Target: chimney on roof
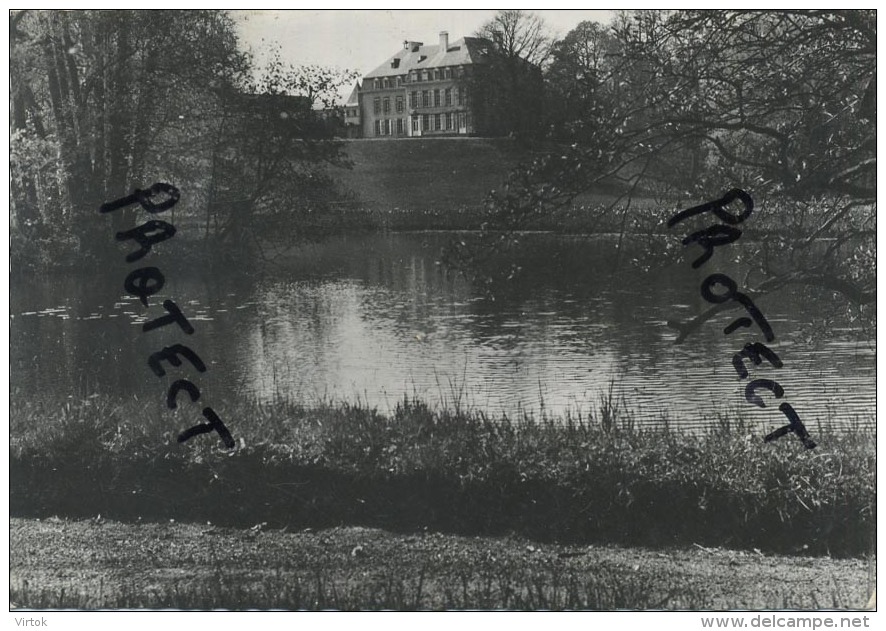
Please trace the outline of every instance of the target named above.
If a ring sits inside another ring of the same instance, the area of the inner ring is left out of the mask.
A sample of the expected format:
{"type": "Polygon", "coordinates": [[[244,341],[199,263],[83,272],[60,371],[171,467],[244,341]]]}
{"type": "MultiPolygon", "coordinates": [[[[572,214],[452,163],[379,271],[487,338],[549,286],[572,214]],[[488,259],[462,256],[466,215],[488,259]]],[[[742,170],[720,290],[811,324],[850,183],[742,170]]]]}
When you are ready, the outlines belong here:
{"type": "Polygon", "coordinates": [[[440,51],[444,53],[448,51],[448,31],[442,31],[439,35],[440,47],[440,51]]]}

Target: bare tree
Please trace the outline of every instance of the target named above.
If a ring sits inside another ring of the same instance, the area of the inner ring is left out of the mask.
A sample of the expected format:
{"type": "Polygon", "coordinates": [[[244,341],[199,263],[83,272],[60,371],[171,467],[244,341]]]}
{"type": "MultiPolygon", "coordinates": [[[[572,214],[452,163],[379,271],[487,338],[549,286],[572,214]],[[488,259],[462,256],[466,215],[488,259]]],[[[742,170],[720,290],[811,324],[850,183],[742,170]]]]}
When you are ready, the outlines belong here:
{"type": "MultiPolygon", "coordinates": [[[[640,11],[621,14],[612,27],[605,68],[607,83],[593,82],[596,98],[605,90],[604,107],[585,107],[567,114],[573,130],[556,139],[554,149],[513,174],[508,185],[488,198],[487,251],[510,240],[501,238],[501,231],[515,234],[538,218],[570,205],[576,195],[606,184],[620,187],[622,219],[626,219],[632,197],[656,195],[678,207],[682,202],[708,201],[735,187],[749,191],[759,208],[746,228],[748,243],[754,243],[755,271],[744,280],[748,293],[757,297],[792,285],[807,288],[811,298],[843,295],[850,317],[874,316],[876,236],[876,15],[868,10],[795,10],[787,11],[640,11]]],[[[714,314],[711,310],[679,328],[681,339],[714,314]]]]}
{"type": "Polygon", "coordinates": [[[540,16],[520,10],[501,10],[477,31],[476,36],[491,40],[505,57],[513,59],[522,59],[536,66],[542,66],[548,59],[553,39],[545,22],[540,16]]]}
{"type": "Polygon", "coordinates": [[[515,134],[521,137],[532,137],[540,131],[543,106],[543,83],[541,68],[549,56],[552,39],[543,20],[537,15],[518,10],[501,11],[477,31],[476,36],[488,41],[491,45],[480,47],[484,54],[482,62],[475,65],[465,84],[478,127],[487,135],[515,134]]]}
{"type": "Polygon", "coordinates": [[[304,225],[336,195],[334,183],[326,170],[327,165],[345,167],[349,164],[340,141],[333,138],[333,131],[320,116],[319,109],[333,106],[340,86],[353,83],[356,74],[315,66],[295,67],[285,63],[277,52],[269,61],[258,77],[249,79],[225,96],[221,128],[212,151],[212,171],[205,232],[230,254],[255,249],[264,254],[265,245],[280,251],[304,238],[304,225]]]}

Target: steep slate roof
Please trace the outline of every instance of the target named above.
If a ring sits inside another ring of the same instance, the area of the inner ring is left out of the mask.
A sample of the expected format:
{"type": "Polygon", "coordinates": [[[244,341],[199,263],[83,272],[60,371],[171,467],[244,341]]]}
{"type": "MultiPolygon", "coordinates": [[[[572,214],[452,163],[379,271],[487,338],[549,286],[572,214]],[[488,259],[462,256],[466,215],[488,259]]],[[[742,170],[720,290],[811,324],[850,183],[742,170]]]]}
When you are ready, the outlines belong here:
{"type": "Polygon", "coordinates": [[[441,51],[439,45],[421,45],[416,52],[412,52],[412,48],[403,48],[370,73],[365,75],[364,79],[408,74],[412,70],[418,70],[426,68],[466,65],[486,62],[485,57],[481,51],[481,47],[492,46],[491,42],[481,38],[465,37],[449,44],[447,51],[441,51]],[[394,59],[400,59],[399,66],[394,69],[391,65],[394,59]],[[427,57],[423,61],[419,61],[423,57],[427,57]]]}
{"type": "Polygon", "coordinates": [[[359,82],[357,82],[354,87],[349,96],[344,106],[355,106],[359,105],[359,94],[361,87],[359,82]]]}

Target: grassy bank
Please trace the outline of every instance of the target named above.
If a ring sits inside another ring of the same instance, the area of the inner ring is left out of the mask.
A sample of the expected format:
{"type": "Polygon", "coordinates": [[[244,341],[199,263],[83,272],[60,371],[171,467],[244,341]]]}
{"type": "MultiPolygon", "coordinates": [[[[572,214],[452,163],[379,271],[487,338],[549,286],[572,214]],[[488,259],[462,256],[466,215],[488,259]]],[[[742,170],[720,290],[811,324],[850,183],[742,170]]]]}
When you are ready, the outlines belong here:
{"type": "Polygon", "coordinates": [[[52,518],[44,520],[10,520],[10,599],[13,607],[49,608],[346,609],[594,609],[857,608],[865,605],[874,585],[872,559],[811,559],[696,547],[664,553],[639,548],[542,544],[519,538],[478,538],[423,532],[406,535],[359,527],[291,532],[259,527],[236,531],[211,524],[150,523],[128,524],[101,519],[73,521],[52,518]]]}
{"type": "MultiPolygon", "coordinates": [[[[502,188],[513,168],[532,159],[534,151],[510,138],[443,138],[375,141],[350,141],[345,143],[345,152],[353,164],[351,169],[334,169],[333,174],[343,191],[352,198],[334,206],[328,214],[340,216],[342,226],[366,226],[395,231],[420,230],[478,230],[490,219],[484,211],[484,201],[489,191],[502,188]]],[[[605,232],[619,232],[623,226],[621,212],[605,211],[606,207],[616,201],[617,195],[602,189],[581,195],[568,207],[540,219],[526,229],[551,231],[569,234],[605,232]]],[[[636,220],[658,226],[658,214],[665,216],[672,209],[659,209],[649,200],[640,200],[633,208],[625,226],[631,230],[636,220]]]]}
{"type": "Polygon", "coordinates": [[[352,169],[336,169],[334,174],[344,190],[351,191],[367,210],[408,210],[420,213],[431,211],[444,211],[449,214],[460,208],[479,208],[487,192],[500,185],[512,168],[529,156],[528,151],[513,140],[502,138],[451,138],[447,139],[414,139],[394,141],[351,141],[344,144],[345,153],[352,163],[352,169]]]}
{"type": "Polygon", "coordinates": [[[769,445],[740,426],[728,427],[712,418],[710,434],[694,436],[662,428],[652,431],[633,429],[628,417],[604,406],[589,418],[533,419],[488,419],[483,413],[434,410],[419,401],[403,401],[389,417],[361,406],[336,404],[314,406],[234,404],[216,406],[244,447],[231,454],[218,450],[217,441],[205,435],[179,446],[173,435],[198,420],[134,400],[120,401],[97,397],[64,404],[14,404],[11,411],[10,508],[12,516],[104,516],[125,521],[175,519],[241,527],[266,522],[269,527],[314,528],[346,524],[379,527],[405,532],[427,529],[474,535],[514,534],[542,542],[580,543],[603,542],[661,547],[703,545],[793,554],[863,555],[873,550],[875,503],[875,457],[873,436],[859,432],[816,435],[820,447],[810,452],[789,436],[769,445]]]}

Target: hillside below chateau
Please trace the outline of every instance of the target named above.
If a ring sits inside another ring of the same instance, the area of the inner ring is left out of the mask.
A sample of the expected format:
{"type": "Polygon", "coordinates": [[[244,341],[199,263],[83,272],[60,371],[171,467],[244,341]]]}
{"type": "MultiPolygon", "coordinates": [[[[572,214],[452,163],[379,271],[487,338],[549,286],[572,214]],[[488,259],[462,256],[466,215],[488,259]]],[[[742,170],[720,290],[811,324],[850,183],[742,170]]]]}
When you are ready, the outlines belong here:
{"type": "Polygon", "coordinates": [[[353,169],[334,169],[333,174],[340,182],[342,189],[353,194],[356,203],[373,210],[449,211],[461,208],[474,208],[480,206],[486,194],[502,184],[510,170],[528,157],[527,151],[511,138],[442,138],[438,139],[365,140],[346,141],[345,150],[353,164],[353,169]]]}

